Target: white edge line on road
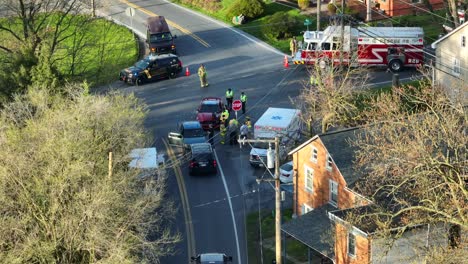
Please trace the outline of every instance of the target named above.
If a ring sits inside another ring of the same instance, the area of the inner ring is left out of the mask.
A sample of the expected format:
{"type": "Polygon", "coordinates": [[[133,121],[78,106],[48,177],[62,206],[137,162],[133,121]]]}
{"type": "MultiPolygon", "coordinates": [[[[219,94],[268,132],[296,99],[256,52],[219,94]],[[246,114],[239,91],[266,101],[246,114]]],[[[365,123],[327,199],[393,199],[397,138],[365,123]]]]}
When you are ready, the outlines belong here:
{"type": "Polygon", "coordinates": [[[231,215],[233,223],[234,230],[236,243],[237,253],[238,259],[237,263],[241,264],[241,259],[239,241],[238,235],[236,222],[235,220],[234,213],[231,200],[230,195],[228,188],[223,171],[221,165],[221,164],[217,155],[216,150],[214,150],[215,157],[217,162],[218,166],[222,179],[223,183],[226,193],[229,206],[230,207],[231,215]]]}
{"type": "Polygon", "coordinates": [[[228,29],[249,40],[273,52],[282,56],[286,55],[288,55],[267,44],[262,41],[253,38],[227,24],[212,18],[205,15],[192,10],[174,3],[167,0],[162,0],[177,7],[185,10],[186,11],[191,13],[208,20],[228,29]]]}

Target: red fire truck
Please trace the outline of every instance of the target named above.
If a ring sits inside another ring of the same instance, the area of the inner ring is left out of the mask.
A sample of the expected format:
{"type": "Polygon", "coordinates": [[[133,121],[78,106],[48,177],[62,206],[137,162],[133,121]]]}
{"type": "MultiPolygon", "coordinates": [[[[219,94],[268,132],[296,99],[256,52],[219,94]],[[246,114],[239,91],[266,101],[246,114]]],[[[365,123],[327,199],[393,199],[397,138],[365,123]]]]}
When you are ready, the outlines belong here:
{"type": "Polygon", "coordinates": [[[343,37],[341,34],[341,26],[329,26],[323,31],[306,31],[304,34],[304,41],[301,47],[293,59],[295,64],[317,64],[323,68],[332,63],[336,66],[341,63],[355,67],[360,65],[373,66],[384,66],[388,67],[393,71],[400,71],[404,67],[415,67],[422,64],[424,58],[423,49],[424,47],[423,43],[424,33],[422,28],[416,27],[363,27],[353,28],[345,25],[343,37]],[[342,48],[340,44],[342,36],[344,39],[344,44],[342,48]],[[344,56],[340,56],[341,48],[344,56]]]}

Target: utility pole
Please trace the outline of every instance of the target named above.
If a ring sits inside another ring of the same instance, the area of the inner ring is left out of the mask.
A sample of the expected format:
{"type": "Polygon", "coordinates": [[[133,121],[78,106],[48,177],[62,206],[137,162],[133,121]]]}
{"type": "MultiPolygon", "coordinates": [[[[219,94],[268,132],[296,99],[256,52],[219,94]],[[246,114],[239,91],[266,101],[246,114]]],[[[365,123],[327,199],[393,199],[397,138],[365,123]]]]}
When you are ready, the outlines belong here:
{"type": "Polygon", "coordinates": [[[281,264],[282,262],[281,256],[282,252],[281,245],[281,199],[280,178],[279,166],[280,168],[279,161],[279,137],[275,137],[275,209],[276,213],[275,214],[275,232],[276,254],[276,263],[281,264]]]}
{"type": "Polygon", "coordinates": [[[96,15],[95,14],[95,0],[91,0],[92,14],[93,19],[96,15]]]}
{"type": "Polygon", "coordinates": [[[320,31],[320,21],[321,17],[320,19],[321,13],[321,0],[317,0],[317,28],[316,30],[317,32],[320,31]]]}
{"type": "Polygon", "coordinates": [[[341,0],[341,37],[340,54],[340,66],[343,65],[344,41],[344,14],[345,4],[345,0],[341,0]]]}
{"type": "Polygon", "coordinates": [[[372,20],[371,7],[372,0],[366,0],[367,5],[366,6],[366,22],[370,22],[372,20]]]}
{"type": "MultiPolygon", "coordinates": [[[[281,196],[280,181],[280,177],[279,166],[280,168],[279,159],[279,137],[275,137],[275,140],[262,139],[241,139],[239,136],[238,143],[255,143],[259,142],[270,143],[275,143],[275,173],[273,181],[275,181],[275,238],[276,264],[282,264],[282,255],[281,232],[281,196]]],[[[257,180],[257,182],[264,181],[272,181],[270,180],[257,180]]]]}
{"type": "Polygon", "coordinates": [[[112,178],[113,166],[113,154],[114,153],[110,152],[108,154],[108,178],[110,179],[112,178]]]}

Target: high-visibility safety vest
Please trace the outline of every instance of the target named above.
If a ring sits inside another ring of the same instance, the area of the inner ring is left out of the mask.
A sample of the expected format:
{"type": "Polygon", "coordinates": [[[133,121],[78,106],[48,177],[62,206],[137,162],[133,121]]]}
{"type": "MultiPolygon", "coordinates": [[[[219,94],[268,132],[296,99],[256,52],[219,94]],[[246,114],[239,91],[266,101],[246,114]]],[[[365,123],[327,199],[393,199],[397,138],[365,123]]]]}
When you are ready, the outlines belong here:
{"type": "Polygon", "coordinates": [[[225,121],[226,120],[229,118],[229,112],[228,110],[224,110],[221,115],[220,118],[221,121],[225,121]]]}
{"type": "Polygon", "coordinates": [[[245,94],[241,94],[240,98],[241,102],[246,102],[247,100],[247,96],[245,94]]]}
{"type": "Polygon", "coordinates": [[[239,124],[237,120],[235,119],[233,119],[229,121],[229,125],[230,127],[233,126],[238,126],[239,124]]]}
{"type": "Polygon", "coordinates": [[[319,84],[317,79],[313,76],[312,77],[311,75],[310,80],[311,85],[318,85],[319,84]]]}
{"type": "Polygon", "coordinates": [[[204,67],[199,67],[198,72],[198,76],[200,77],[204,77],[206,75],[206,71],[204,67]]]}
{"type": "Polygon", "coordinates": [[[233,98],[234,94],[232,90],[231,91],[227,90],[226,93],[226,98],[233,98]]]}
{"type": "Polygon", "coordinates": [[[252,121],[248,120],[246,121],[245,122],[245,123],[249,129],[252,127],[251,122],[252,121]]]}
{"type": "Polygon", "coordinates": [[[221,123],[220,128],[220,132],[223,136],[225,134],[227,129],[226,128],[223,123],[222,125],[221,123]]]}

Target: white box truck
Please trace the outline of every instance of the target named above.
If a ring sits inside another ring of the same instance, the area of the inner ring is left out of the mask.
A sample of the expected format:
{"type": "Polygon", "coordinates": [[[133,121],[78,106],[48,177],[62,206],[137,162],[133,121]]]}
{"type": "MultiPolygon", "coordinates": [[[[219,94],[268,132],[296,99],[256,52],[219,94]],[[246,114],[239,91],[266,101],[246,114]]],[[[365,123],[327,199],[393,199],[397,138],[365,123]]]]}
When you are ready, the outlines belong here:
{"type": "MultiPolygon", "coordinates": [[[[276,136],[280,136],[280,161],[286,158],[288,150],[294,146],[295,141],[300,139],[302,126],[300,110],[283,108],[277,108],[269,107],[254,125],[254,139],[269,139],[273,140],[276,136]]],[[[270,143],[262,143],[258,142],[253,144],[253,148],[250,152],[250,156],[249,161],[252,166],[257,167],[265,166],[267,163],[267,151],[269,147],[270,143]]],[[[271,147],[274,151],[274,143],[271,143],[271,147]]]]}

